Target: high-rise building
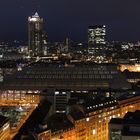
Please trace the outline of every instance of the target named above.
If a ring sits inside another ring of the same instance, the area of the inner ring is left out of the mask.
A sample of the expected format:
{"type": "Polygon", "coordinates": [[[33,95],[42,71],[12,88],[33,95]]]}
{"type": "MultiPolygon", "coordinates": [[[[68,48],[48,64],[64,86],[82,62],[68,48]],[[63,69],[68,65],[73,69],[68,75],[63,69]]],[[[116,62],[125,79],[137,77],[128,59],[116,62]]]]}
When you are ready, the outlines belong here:
{"type": "Polygon", "coordinates": [[[106,43],[105,41],[106,29],[105,25],[98,25],[94,26],[89,26],[88,29],[88,50],[89,54],[94,54],[94,56],[99,56],[104,53],[103,51],[106,43]]]}
{"type": "Polygon", "coordinates": [[[106,26],[104,25],[97,25],[95,26],[89,26],[88,31],[88,44],[90,45],[101,44],[105,44],[105,40],[106,30],[106,26]]]}
{"type": "Polygon", "coordinates": [[[105,63],[106,59],[106,57],[105,50],[107,49],[106,44],[105,38],[106,34],[106,26],[104,25],[97,25],[95,26],[89,26],[88,31],[88,53],[93,56],[95,57],[91,59],[93,59],[93,61],[95,61],[97,63],[105,63]]]}
{"type": "Polygon", "coordinates": [[[32,58],[32,56],[41,56],[43,53],[43,19],[39,17],[38,13],[36,11],[35,15],[32,15],[34,16],[28,18],[28,37],[29,47],[28,52],[29,50],[29,54],[32,58]]]}

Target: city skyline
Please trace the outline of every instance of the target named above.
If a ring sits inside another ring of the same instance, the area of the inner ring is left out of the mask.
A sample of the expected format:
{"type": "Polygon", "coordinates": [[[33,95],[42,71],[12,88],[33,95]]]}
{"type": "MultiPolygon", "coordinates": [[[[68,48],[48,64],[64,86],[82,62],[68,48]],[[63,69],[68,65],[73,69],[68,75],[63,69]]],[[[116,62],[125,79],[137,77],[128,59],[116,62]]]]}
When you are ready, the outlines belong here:
{"type": "Polygon", "coordinates": [[[2,0],[0,3],[0,97],[0,140],[93,140],[113,140],[117,139],[126,140],[140,140],[140,54],[140,22],[139,15],[140,11],[139,7],[140,1],[124,0],[105,0],[81,0],[63,0],[59,1],[49,0],[30,0],[26,1],[22,0],[2,0]]]}
{"type": "Polygon", "coordinates": [[[49,41],[63,41],[67,37],[68,37],[75,41],[87,41],[87,32],[88,26],[99,25],[106,25],[107,35],[107,40],[124,41],[135,41],[139,40],[140,33],[140,29],[138,29],[140,23],[139,16],[139,7],[140,1],[124,0],[123,2],[119,0],[113,2],[109,0],[105,2],[96,0],[94,1],[89,0],[88,2],[86,1],[65,1],[63,0],[58,2],[50,1],[47,2],[43,0],[37,1],[29,0],[31,1],[23,1],[15,0],[11,2],[6,0],[0,2],[0,17],[2,21],[0,28],[1,32],[0,36],[0,40],[15,40],[13,39],[22,40],[27,40],[27,31],[28,25],[27,20],[28,16],[33,15],[37,11],[44,20],[44,27],[47,32],[49,41]],[[10,25],[8,24],[10,20],[10,25]]]}

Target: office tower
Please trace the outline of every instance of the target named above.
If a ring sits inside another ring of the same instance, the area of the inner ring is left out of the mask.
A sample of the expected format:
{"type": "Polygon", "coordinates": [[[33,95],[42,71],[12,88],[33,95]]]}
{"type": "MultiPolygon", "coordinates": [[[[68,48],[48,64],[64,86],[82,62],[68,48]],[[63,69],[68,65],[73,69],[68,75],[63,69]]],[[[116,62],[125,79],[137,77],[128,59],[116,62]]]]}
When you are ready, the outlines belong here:
{"type": "Polygon", "coordinates": [[[29,47],[28,52],[29,50],[29,54],[31,57],[38,56],[42,56],[43,52],[43,19],[39,17],[38,13],[36,11],[35,15],[32,15],[34,16],[28,18],[28,39],[29,47]]]}
{"type": "Polygon", "coordinates": [[[105,44],[105,41],[106,29],[105,25],[98,25],[94,26],[89,26],[88,31],[88,44],[91,45],[101,44],[105,44]]]}
{"type": "Polygon", "coordinates": [[[89,26],[88,31],[88,50],[89,54],[93,54],[98,56],[99,55],[98,52],[101,53],[101,51],[98,51],[102,49],[102,48],[106,43],[105,41],[106,29],[105,25],[97,25],[95,26],[89,26]]]}
{"type": "Polygon", "coordinates": [[[98,25],[94,26],[89,26],[88,31],[88,50],[89,58],[91,55],[91,58],[88,59],[93,59],[91,60],[97,63],[105,63],[106,61],[106,52],[105,52],[107,49],[105,38],[106,34],[106,26],[104,25],[98,25]],[[92,58],[93,57],[95,58],[92,58]]]}

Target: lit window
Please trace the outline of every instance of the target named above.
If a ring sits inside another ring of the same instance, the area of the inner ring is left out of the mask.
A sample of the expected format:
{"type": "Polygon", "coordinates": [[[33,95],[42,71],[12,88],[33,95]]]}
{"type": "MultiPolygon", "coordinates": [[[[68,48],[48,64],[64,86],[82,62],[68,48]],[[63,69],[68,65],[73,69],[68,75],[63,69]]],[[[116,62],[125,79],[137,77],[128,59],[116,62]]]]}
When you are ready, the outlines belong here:
{"type": "Polygon", "coordinates": [[[56,90],[55,95],[58,95],[60,93],[57,91],[56,90]]]}
{"type": "Polygon", "coordinates": [[[87,123],[89,120],[89,118],[86,118],[87,123]]]}
{"type": "Polygon", "coordinates": [[[94,128],[93,130],[93,135],[97,134],[96,133],[96,130],[94,128]]]}

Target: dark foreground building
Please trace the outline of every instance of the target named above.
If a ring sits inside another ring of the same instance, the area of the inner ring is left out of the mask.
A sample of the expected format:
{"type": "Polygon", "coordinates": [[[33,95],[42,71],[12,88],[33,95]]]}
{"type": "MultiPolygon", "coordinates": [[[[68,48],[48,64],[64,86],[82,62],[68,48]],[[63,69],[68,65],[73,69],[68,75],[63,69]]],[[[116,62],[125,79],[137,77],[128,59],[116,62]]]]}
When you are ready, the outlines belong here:
{"type": "Polygon", "coordinates": [[[140,111],[138,110],[134,112],[129,112],[122,118],[115,118],[111,119],[110,123],[109,124],[109,139],[112,140],[139,140],[140,138],[140,111]]]}
{"type": "Polygon", "coordinates": [[[9,140],[10,138],[10,126],[9,119],[7,117],[0,115],[0,140],[9,140]]]}

